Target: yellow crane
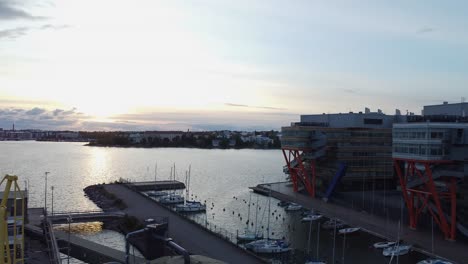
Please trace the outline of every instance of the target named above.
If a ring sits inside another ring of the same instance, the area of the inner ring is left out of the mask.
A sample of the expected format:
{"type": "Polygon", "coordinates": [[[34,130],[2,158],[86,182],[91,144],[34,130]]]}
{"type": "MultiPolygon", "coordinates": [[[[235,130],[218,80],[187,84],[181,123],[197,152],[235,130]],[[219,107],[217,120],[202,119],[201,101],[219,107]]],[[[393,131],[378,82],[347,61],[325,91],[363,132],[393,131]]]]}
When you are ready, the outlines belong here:
{"type": "Polygon", "coordinates": [[[7,175],[1,180],[0,185],[4,182],[6,182],[6,184],[0,206],[0,243],[3,247],[0,251],[0,264],[9,264],[24,263],[24,217],[25,201],[24,196],[17,183],[18,176],[12,175],[7,175]],[[21,199],[21,215],[18,217],[17,205],[18,207],[18,198],[21,199]],[[12,187],[13,185],[13,202],[9,205],[8,201],[12,187]],[[19,226],[21,231],[17,230],[19,226]]]}

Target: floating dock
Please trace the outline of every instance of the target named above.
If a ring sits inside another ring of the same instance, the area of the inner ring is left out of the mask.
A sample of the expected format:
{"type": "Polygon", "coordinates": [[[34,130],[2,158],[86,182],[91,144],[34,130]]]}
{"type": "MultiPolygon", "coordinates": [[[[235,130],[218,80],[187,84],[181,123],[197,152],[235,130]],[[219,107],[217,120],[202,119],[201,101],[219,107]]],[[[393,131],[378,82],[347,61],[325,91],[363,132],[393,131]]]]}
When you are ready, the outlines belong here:
{"type": "MultiPolygon", "coordinates": [[[[326,217],[339,219],[351,226],[360,227],[367,232],[374,235],[385,238],[391,241],[397,239],[398,222],[364,212],[358,211],[352,208],[325,202],[320,199],[314,198],[304,194],[296,192],[284,181],[279,183],[261,184],[251,189],[257,192],[261,192],[283,201],[292,202],[299,204],[306,208],[317,210],[326,217]]],[[[424,230],[414,230],[402,223],[399,237],[402,240],[417,247],[423,254],[438,256],[449,259],[457,263],[465,263],[468,258],[468,244],[464,241],[451,241],[445,240],[440,234],[434,235],[434,252],[431,254],[432,240],[431,233],[424,230]]]]}
{"type": "Polygon", "coordinates": [[[131,188],[141,192],[142,191],[152,191],[173,190],[184,189],[186,188],[184,183],[177,181],[168,180],[166,181],[157,181],[137,182],[133,182],[127,183],[131,188]]]}

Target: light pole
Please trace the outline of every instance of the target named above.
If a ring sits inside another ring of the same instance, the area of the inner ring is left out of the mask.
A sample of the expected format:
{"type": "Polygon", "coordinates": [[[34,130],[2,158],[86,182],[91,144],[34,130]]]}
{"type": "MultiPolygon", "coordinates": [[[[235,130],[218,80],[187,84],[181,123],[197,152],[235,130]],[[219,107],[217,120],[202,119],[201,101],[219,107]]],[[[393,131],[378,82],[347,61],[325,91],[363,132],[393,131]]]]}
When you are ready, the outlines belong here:
{"type": "Polygon", "coordinates": [[[51,186],[51,213],[53,217],[54,214],[54,186],[51,186]]]}
{"type": "Polygon", "coordinates": [[[50,172],[45,172],[45,185],[44,200],[44,214],[46,218],[47,216],[47,177],[50,172]]]}
{"type": "Polygon", "coordinates": [[[70,214],[67,218],[68,226],[68,247],[67,252],[68,256],[67,261],[68,264],[70,263],[70,248],[71,250],[70,246],[71,230],[71,226],[72,218],[70,214]]]}

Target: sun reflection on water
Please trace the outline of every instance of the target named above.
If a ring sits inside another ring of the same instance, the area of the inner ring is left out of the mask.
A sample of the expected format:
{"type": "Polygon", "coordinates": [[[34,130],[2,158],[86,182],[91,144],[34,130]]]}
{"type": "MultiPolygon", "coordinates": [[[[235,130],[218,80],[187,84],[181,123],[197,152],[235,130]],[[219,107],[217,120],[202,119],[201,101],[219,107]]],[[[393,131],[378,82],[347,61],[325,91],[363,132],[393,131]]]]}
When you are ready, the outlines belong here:
{"type": "MultiPolygon", "coordinates": [[[[100,222],[88,222],[86,223],[74,223],[70,224],[70,233],[75,234],[85,234],[87,235],[100,233],[103,229],[102,227],[104,223],[100,222]]],[[[61,225],[56,225],[54,226],[54,230],[62,231],[67,232],[69,231],[69,225],[67,224],[59,224],[61,225]]]]}

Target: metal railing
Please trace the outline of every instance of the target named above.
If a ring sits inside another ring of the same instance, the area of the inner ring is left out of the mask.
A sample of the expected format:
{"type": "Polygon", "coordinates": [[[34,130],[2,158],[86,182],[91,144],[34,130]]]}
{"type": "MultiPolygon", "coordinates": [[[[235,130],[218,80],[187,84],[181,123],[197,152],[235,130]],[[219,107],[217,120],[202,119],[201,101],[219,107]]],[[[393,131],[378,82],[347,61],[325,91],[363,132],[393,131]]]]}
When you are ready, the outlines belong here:
{"type": "Polygon", "coordinates": [[[60,253],[56,238],[54,233],[52,224],[49,218],[45,218],[43,223],[44,227],[44,233],[46,238],[47,246],[48,246],[50,263],[56,264],[60,264],[61,262],[60,253]]]}

